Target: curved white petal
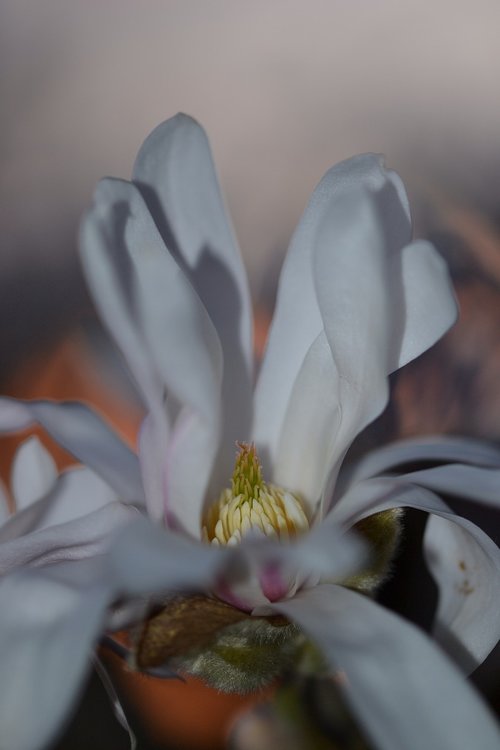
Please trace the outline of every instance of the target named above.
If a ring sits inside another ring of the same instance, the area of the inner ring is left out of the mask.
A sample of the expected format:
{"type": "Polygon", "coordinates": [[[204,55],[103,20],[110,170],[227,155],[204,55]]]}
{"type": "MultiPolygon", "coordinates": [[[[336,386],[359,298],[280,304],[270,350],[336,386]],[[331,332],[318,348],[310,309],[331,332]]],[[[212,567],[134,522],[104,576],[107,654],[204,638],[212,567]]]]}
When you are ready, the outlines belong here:
{"type": "Polygon", "coordinates": [[[281,435],[271,476],[272,482],[301,495],[309,520],[313,519],[325,482],[325,477],[330,467],[333,448],[341,420],[338,376],[324,330],[314,341],[306,355],[295,380],[286,412],[281,435]]]}
{"type": "Polygon", "coordinates": [[[58,524],[65,523],[88,514],[118,500],[117,494],[97,475],[85,467],[75,467],[62,473],[42,498],[29,504],[23,509],[13,514],[9,520],[0,530],[0,542],[8,540],[58,524]]]}
{"type": "MultiPolygon", "coordinates": [[[[94,207],[86,220],[95,232],[95,244],[99,243],[99,252],[113,262],[114,277],[110,280],[124,293],[126,289],[122,276],[122,267],[129,268],[130,303],[141,338],[146,347],[145,356],[155,364],[164,386],[182,402],[192,406],[208,418],[212,417],[215,405],[219,402],[221,361],[217,334],[200,300],[187,279],[181,267],[164,244],[140,192],[133,184],[113,179],[105,179],[100,182],[94,194],[94,207]],[[115,216],[120,208],[120,222],[115,216]]],[[[117,329],[120,321],[113,322],[117,329]]]]}
{"type": "Polygon", "coordinates": [[[436,615],[435,636],[444,649],[450,653],[464,670],[470,671],[481,663],[500,639],[500,605],[497,594],[500,589],[500,550],[488,536],[473,523],[453,513],[436,494],[408,482],[404,476],[392,479],[372,479],[355,484],[339,501],[323,523],[336,523],[349,528],[362,518],[386,509],[398,507],[411,507],[439,517],[428,541],[430,567],[439,588],[440,601],[436,615]],[[438,530],[443,544],[439,549],[436,545],[438,530]]]}
{"type": "MultiPolygon", "coordinates": [[[[164,475],[164,456],[159,456],[161,463],[155,474],[154,498],[150,500],[151,514],[157,518],[163,515],[158,507],[158,485],[167,481],[168,502],[179,517],[183,515],[185,497],[178,494],[177,487],[190,484],[189,508],[194,505],[199,514],[219,442],[221,414],[222,357],[219,338],[207,312],[180,265],[166,246],[137,187],[131,183],[109,179],[101,182],[96,191],[94,209],[88,221],[95,232],[94,245],[113,265],[110,282],[121,289],[121,264],[129,268],[130,303],[133,311],[133,329],[141,340],[142,355],[148,358],[167,393],[194,413],[196,418],[191,424],[193,442],[199,440],[196,430],[211,436],[206,451],[207,462],[196,467],[197,485],[192,483],[193,467],[190,463],[186,472],[183,468],[190,457],[176,463],[173,474],[164,475]],[[114,219],[117,208],[121,206],[121,223],[114,219]]],[[[153,429],[160,444],[167,442],[165,403],[151,404],[153,423],[147,429],[149,434],[153,429]]],[[[118,331],[122,322],[109,319],[108,324],[118,331]]],[[[147,462],[151,477],[152,460],[148,457],[147,462]]],[[[143,440],[141,450],[146,448],[143,440]]]]}
{"type": "Polygon", "coordinates": [[[0,401],[0,433],[18,431],[31,427],[36,421],[58,442],[81,462],[87,465],[103,478],[118,494],[124,500],[139,503],[143,500],[143,492],[137,456],[125,444],[95,412],[80,402],[23,401],[2,397],[0,401]]]}
{"type": "Polygon", "coordinates": [[[446,267],[431,245],[421,242],[401,247],[402,233],[395,232],[388,222],[385,206],[391,199],[392,186],[385,186],[380,192],[371,194],[353,193],[332,210],[318,234],[315,273],[318,301],[339,379],[339,396],[342,416],[333,458],[339,461],[356,435],[384,409],[388,395],[387,375],[432,345],[456,319],[456,305],[446,267]]]}
{"type": "Polygon", "coordinates": [[[393,308],[394,321],[395,325],[393,330],[400,330],[398,349],[393,352],[393,359],[389,362],[390,371],[400,368],[434,345],[452,325],[456,321],[458,310],[450,277],[445,262],[429,242],[418,240],[403,249],[400,260],[397,255],[393,259],[393,273],[401,276],[403,288],[403,306],[393,308]]]}
{"type": "Polygon", "coordinates": [[[480,467],[457,464],[449,464],[447,465],[416,471],[401,475],[401,479],[426,487],[438,493],[442,493],[469,500],[473,502],[484,503],[500,509],[500,468],[480,467]]]}
{"type": "Polygon", "coordinates": [[[467,438],[440,436],[433,436],[428,438],[414,438],[396,442],[370,452],[357,463],[351,474],[351,481],[353,482],[390,471],[398,466],[423,462],[455,462],[477,464],[483,466],[500,466],[500,451],[484,442],[467,438]]]}
{"type": "MultiPolygon", "coordinates": [[[[79,517],[73,520],[50,526],[3,541],[0,545],[0,576],[11,570],[22,566],[43,567],[57,563],[91,558],[102,553],[109,545],[113,533],[137,517],[137,510],[119,503],[112,503],[95,511],[79,517]]],[[[13,532],[8,523],[2,530],[2,533],[13,532]]],[[[25,513],[35,507],[32,505],[25,513]]]]}
{"type": "Polygon", "coordinates": [[[234,234],[226,213],[207,137],[202,127],[190,117],[180,114],[159,125],[146,140],[138,153],[132,177],[141,191],[163,239],[198,294],[216,329],[221,342],[224,360],[224,376],[222,388],[223,420],[221,435],[222,444],[218,464],[220,483],[231,472],[235,440],[246,439],[250,428],[253,350],[251,305],[246,275],[234,234]]]}
{"type": "Polygon", "coordinates": [[[55,483],[57,478],[57,468],[55,462],[50,454],[36,437],[30,437],[20,445],[13,460],[12,473],[12,490],[17,511],[24,509],[48,493],[55,483]]]}
{"type": "Polygon", "coordinates": [[[485,658],[500,639],[500,601],[498,595],[500,588],[500,551],[493,541],[472,523],[462,519],[462,524],[453,524],[437,516],[431,516],[427,524],[424,539],[424,547],[427,563],[439,589],[439,597],[434,628],[434,637],[453,658],[467,671],[472,671],[485,658]]]}
{"type": "Polygon", "coordinates": [[[80,590],[74,585],[66,584],[54,578],[52,569],[43,570],[22,570],[4,578],[0,583],[0,658],[2,665],[0,673],[0,725],[2,729],[2,745],[10,750],[39,750],[52,740],[67,717],[77,695],[89,663],[89,654],[103,619],[106,603],[106,592],[98,587],[80,590]]]}
{"type": "Polygon", "coordinates": [[[331,667],[338,674],[338,681],[363,729],[376,747],[386,750],[428,750],[433,747],[442,750],[468,750],[472,747],[484,750],[496,750],[500,742],[500,729],[483,702],[452,663],[416,628],[365,597],[342,587],[325,584],[299,593],[294,599],[274,604],[275,610],[294,620],[318,643],[331,667]]]}
{"type": "MultiPolygon", "coordinates": [[[[392,240],[396,237],[401,247],[409,242],[410,236],[410,221],[408,203],[401,181],[395,173],[384,168],[381,157],[368,154],[342,162],[328,172],[315,190],[293,237],[283,268],[279,284],[276,309],[269,337],[268,345],[256,388],[254,438],[263,454],[267,451],[271,465],[275,458],[286,411],[297,374],[311,345],[323,329],[323,321],[318,304],[313,268],[313,257],[317,251],[317,230],[345,198],[358,190],[380,191],[383,203],[380,207],[386,217],[392,240]],[[388,192],[383,189],[391,186],[392,190],[388,192]]],[[[329,237],[332,251],[325,281],[326,285],[338,276],[336,242],[336,234],[329,237]]]]}

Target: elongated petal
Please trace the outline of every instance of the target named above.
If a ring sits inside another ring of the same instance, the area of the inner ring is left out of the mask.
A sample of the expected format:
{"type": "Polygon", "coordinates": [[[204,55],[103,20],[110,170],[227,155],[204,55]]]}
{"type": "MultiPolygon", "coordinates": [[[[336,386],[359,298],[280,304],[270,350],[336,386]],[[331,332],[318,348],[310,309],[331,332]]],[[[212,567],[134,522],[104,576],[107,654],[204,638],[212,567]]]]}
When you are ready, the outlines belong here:
{"type": "Polygon", "coordinates": [[[416,464],[422,462],[434,463],[451,462],[467,463],[494,467],[500,465],[500,450],[481,441],[457,437],[434,436],[427,438],[416,438],[399,441],[372,451],[359,461],[351,473],[351,481],[356,481],[388,472],[403,464],[416,464]]]}
{"type": "MultiPolygon", "coordinates": [[[[107,538],[110,553],[72,562],[58,563],[42,569],[24,569],[4,577],[0,584],[0,658],[3,666],[0,672],[0,723],[2,727],[2,743],[11,750],[39,750],[53,738],[70,711],[87,670],[91,650],[108,620],[116,624],[116,620],[106,615],[108,607],[123,596],[140,597],[150,594],[164,595],[176,590],[197,590],[213,589],[222,569],[229,564],[235,574],[234,553],[231,549],[220,550],[194,543],[176,534],[162,531],[145,520],[138,520],[121,529],[112,542],[107,538]]],[[[61,538],[66,538],[66,529],[60,526],[61,538]]]]}
{"type": "MultiPolygon", "coordinates": [[[[213,409],[212,403],[218,401],[221,362],[217,335],[198,297],[189,283],[182,269],[166,247],[138,190],[133,184],[119,180],[105,179],[99,183],[94,196],[94,208],[87,220],[95,232],[94,242],[102,255],[113,261],[114,278],[109,280],[122,289],[121,266],[130,268],[130,293],[132,309],[149,357],[155,364],[165,386],[183,403],[189,404],[207,416],[211,416],[213,409]],[[117,221],[116,212],[121,206],[121,221],[117,221]]],[[[118,328],[120,321],[113,321],[114,328],[118,328]]]]}
{"type": "Polygon", "coordinates": [[[460,464],[448,464],[448,465],[412,472],[401,475],[402,479],[428,488],[438,493],[443,493],[476,502],[487,504],[500,509],[500,468],[479,467],[460,464]]]}
{"type": "Polygon", "coordinates": [[[47,494],[54,485],[57,477],[57,469],[53,458],[36,437],[31,437],[22,444],[16,453],[13,464],[12,473],[12,491],[15,499],[16,511],[20,511],[47,494]]]}
{"type": "Polygon", "coordinates": [[[299,593],[294,599],[274,605],[275,610],[294,620],[318,643],[331,666],[339,675],[339,682],[360,724],[376,747],[386,750],[427,750],[434,747],[443,750],[468,750],[472,747],[494,750],[500,743],[500,730],[486,707],[453,664],[416,628],[365,597],[342,587],[325,584],[299,593]]]}
{"type": "MultiPolygon", "coordinates": [[[[268,452],[271,466],[277,451],[286,411],[297,374],[311,345],[323,329],[324,323],[318,304],[313,268],[313,258],[317,251],[317,232],[331,212],[355,190],[382,190],[386,185],[394,186],[391,194],[385,193],[383,210],[392,229],[397,235],[401,247],[410,240],[410,219],[407,199],[400,179],[394,172],[384,169],[381,158],[374,155],[365,155],[342,162],[327,173],[314,192],[294,235],[283,268],[279,285],[277,303],[266,352],[256,390],[254,437],[261,448],[261,453],[268,452]]],[[[332,250],[325,284],[338,276],[336,238],[334,233],[329,239],[332,250]]]]}
{"type": "MultiPolygon", "coordinates": [[[[211,438],[206,464],[197,466],[188,461],[189,455],[182,461],[177,462],[167,477],[168,501],[181,516],[185,497],[179,498],[175,488],[187,485],[194,471],[199,481],[189,496],[188,512],[191,505],[199,511],[219,443],[221,412],[222,357],[219,338],[207,312],[179,263],[167,248],[137,187],[131,183],[109,179],[101,182],[96,191],[94,211],[88,216],[89,227],[93,233],[93,244],[87,243],[91,251],[96,252],[112,265],[108,282],[122,290],[121,268],[124,264],[129,270],[130,297],[133,314],[132,328],[141,340],[142,356],[147,356],[165,391],[197,416],[190,426],[194,432],[199,424],[203,433],[210,432],[211,438]],[[120,221],[115,217],[121,205],[120,221]]],[[[159,410],[166,420],[166,406],[151,402],[152,418],[156,424],[147,428],[167,438],[165,427],[160,423],[159,410]]],[[[120,335],[122,320],[109,317],[108,325],[120,335]]],[[[163,463],[156,473],[155,486],[166,480],[163,463]]],[[[150,504],[153,517],[160,517],[156,494],[150,504]]],[[[191,440],[196,441],[197,437],[194,433],[191,440]]],[[[151,471],[151,459],[147,461],[151,471]]]]}
{"type": "Polygon", "coordinates": [[[225,210],[206,134],[199,124],[191,118],[181,114],[159,125],[146,140],[140,150],[134,167],[133,180],[138,184],[166,244],[175,256],[199,295],[218,332],[223,349],[225,372],[223,403],[227,405],[227,429],[233,442],[247,434],[249,426],[253,357],[251,327],[251,307],[246,276],[237,244],[225,210]]]}
{"type": "Polygon", "coordinates": [[[43,528],[3,542],[0,546],[0,574],[4,574],[10,570],[27,565],[40,567],[62,562],[91,558],[102,553],[109,546],[110,540],[114,532],[134,519],[137,513],[134,509],[119,503],[112,503],[100,509],[71,521],[43,528]]]}
{"type": "Polygon", "coordinates": [[[389,184],[379,192],[367,195],[353,193],[332,211],[319,233],[315,268],[318,299],[339,380],[339,397],[342,416],[333,455],[334,461],[340,461],[355,436],[384,409],[388,397],[387,375],[432,345],[455,320],[456,304],[444,263],[429,243],[417,243],[401,248],[402,234],[396,232],[388,223],[385,206],[395,191],[389,184]],[[329,270],[335,259],[335,275],[329,270]]]}
{"type": "Polygon", "coordinates": [[[462,525],[452,524],[437,516],[431,516],[427,524],[424,539],[424,547],[427,563],[439,589],[439,597],[434,629],[435,638],[455,660],[467,671],[472,671],[492,649],[500,638],[500,604],[498,593],[500,586],[500,551],[493,541],[477,527],[464,519],[462,525]],[[476,544],[470,542],[475,538],[476,544]]]}
{"type": "Polygon", "coordinates": [[[439,588],[440,601],[435,622],[435,637],[465,671],[470,671],[483,661],[500,639],[500,611],[497,593],[500,588],[500,550],[484,532],[471,522],[453,513],[437,495],[421,487],[407,483],[403,476],[393,479],[369,479],[353,486],[331,511],[324,523],[332,522],[350,527],[363,517],[394,507],[411,507],[439,517],[435,532],[430,532],[427,555],[432,573],[439,588]]]}
{"type": "Polygon", "coordinates": [[[106,601],[106,592],[96,588],[82,590],[54,579],[52,568],[43,570],[22,570],[4,578],[0,583],[0,657],[2,665],[0,676],[0,724],[2,728],[2,745],[10,750],[39,750],[52,740],[70,711],[88,667],[88,657],[104,616],[106,601]]]}
{"type": "Polygon", "coordinates": [[[143,498],[143,493],[137,457],[93,410],[79,402],[22,401],[4,397],[0,399],[0,432],[19,431],[30,427],[37,422],[58,442],[81,462],[87,465],[103,478],[119,495],[122,499],[140,503],[143,498]]]}
{"type": "Polygon", "coordinates": [[[23,510],[16,512],[0,530],[0,542],[4,542],[35,531],[79,518],[118,500],[116,493],[97,475],[85,467],[71,468],[59,475],[53,485],[43,497],[27,506],[23,510]]]}
{"type": "Polygon", "coordinates": [[[292,390],[289,404],[284,420],[282,434],[277,453],[272,479],[275,484],[286,487],[301,495],[304,501],[309,519],[313,519],[330,465],[334,446],[341,419],[338,376],[324,330],[312,344],[303,361],[292,390]]]}

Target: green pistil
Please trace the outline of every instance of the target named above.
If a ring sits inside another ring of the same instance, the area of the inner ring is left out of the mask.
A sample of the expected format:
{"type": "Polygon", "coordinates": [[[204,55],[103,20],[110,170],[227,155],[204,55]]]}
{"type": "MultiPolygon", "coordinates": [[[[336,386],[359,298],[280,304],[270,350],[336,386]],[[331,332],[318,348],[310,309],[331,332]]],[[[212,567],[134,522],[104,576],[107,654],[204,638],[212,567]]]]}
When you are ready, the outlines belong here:
{"type": "Polygon", "coordinates": [[[232,477],[232,491],[233,497],[241,497],[240,506],[247,502],[252,506],[253,499],[258,499],[261,490],[265,490],[266,486],[262,476],[262,471],[254,444],[238,443],[239,453],[236,459],[234,471],[232,477]]]}

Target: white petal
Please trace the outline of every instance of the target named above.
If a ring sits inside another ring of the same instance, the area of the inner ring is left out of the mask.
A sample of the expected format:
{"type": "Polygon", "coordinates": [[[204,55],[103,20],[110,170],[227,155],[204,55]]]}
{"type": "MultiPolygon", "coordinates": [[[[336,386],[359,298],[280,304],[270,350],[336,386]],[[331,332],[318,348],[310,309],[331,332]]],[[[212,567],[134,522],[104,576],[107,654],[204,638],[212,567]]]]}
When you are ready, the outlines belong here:
{"type": "Polygon", "coordinates": [[[104,575],[112,582],[115,590],[133,597],[156,593],[160,594],[173,590],[207,591],[213,588],[222,572],[227,569],[232,570],[233,575],[245,575],[239,549],[217,547],[196,542],[180,534],[158,528],[144,519],[139,518],[125,528],[118,536],[110,549],[105,561],[106,571],[104,575]]]}
{"type": "MultiPolygon", "coordinates": [[[[56,525],[49,526],[3,542],[0,546],[0,575],[10,570],[25,565],[40,567],[62,562],[91,558],[102,553],[108,547],[113,533],[121,527],[135,519],[137,512],[133,508],[117,503],[111,503],[100,509],[70,521],[56,525]]],[[[12,534],[13,530],[8,522],[2,529],[2,536],[7,533],[12,534]]],[[[27,513],[35,509],[36,503],[23,512],[27,513]]],[[[16,533],[20,530],[16,527],[16,533]]],[[[14,519],[9,523],[14,523],[14,519]]]]}
{"type": "MultiPolygon", "coordinates": [[[[323,321],[317,301],[317,292],[313,272],[313,257],[317,250],[317,231],[334,209],[349,195],[363,187],[367,190],[380,190],[389,184],[393,189],[382,207],[392,230],[398,235],[401,247],[410,240],[410,224],[408,203],[401,181],[395,173],[384,169],[381,158],[374,155],[365,155],[342,162],[327,173],[314,192],[294,235],[283,268],[279,285],[276,309],[256,392],[254,436],[263,453],[268,452],[269,466],[273,464],[287,407],[297,374],[311,345],[323,329],[323,321]]],[[[328,272],[327,284],[337,275],[336,258],[328,272]]],[[[335,244],[335,237],[331,237],[332,243],[335,244]]]]}
{"type": "MultiPolygon", "coordinates": [[[[209,433],[211,450],[206,453],[207,462],[197,467],[197,486],[193,486],[189,501],[199,514],[219,442],[221,426],[221,398],[222,364],[220,341],[208,314],[181,267],[166,247],[137,187],[124,181],[103,180],[98,187],[95,196],[95,206],[89,217],[89,226],[95,234],[93,244],[112,266],[109,276],[110,285],[119,287],[115,294],[125,295],[122,266],[129,269],[130,304],[133,311],[132,329],[141,340],[142,355],[148,358],[167,393],[193,413],[191,442],[196,443],[202,438],[196,434],[197,427],[204,437],[209,433]],[[116,222],[116,211],[121,206],[122,222],[116,222]]],[[[148,467],[148,486],[155,496],[148,497],[151,516],[162,518],[158,495],[158,487],[165,479],[164,454],[157,456],[161,463],[155,470],[152,456],[142,460],[148,467]]],[[[149,406],[154,422],[146,430],[154,432],[161,445],[167,441],[166,409],[163,399],[157,404],[151,396],[149,406]]],[[[177,488],[183,485],[168,473],[168,501],[179,516],[183,516],[184,498],[178,495],[177,488]]],[[[120,343],[121,319],[109,317],[108,323],[120,343]]],[[[190,459],[179,457],[178,467],[190,459]]],[[[188,480],[194,469],[189,465],[188,480]]],[[[140,450],[145,451],[144,439],[140,450]]]]}
{"type": "MultiPolygon", "coordinates": [[[[87,220],[96,232],[95,242],[100,241],[100,252],[113,261],[114,277],[111,281],[124,293],[123,268],[129,268],[130,303],[150,359],[155,363],[163,383],[181,402],[191,405],[207,417],[211,417],[219,398],[221,361],[217,334],[201,302],[186,278],[182,269],[166,247],[138,190],[133,184],[118,180],[105,179],[99,183],[94,196],[94,207],[87,220]],[[121,222],[116,221],[117,208],[121,208],[121,222]]],[[[112,321],[115,329],[120,325],[120,321],[112,321]]]]}
{"type": "Polygon", "coordinates": [[[444,437],[416,438],[399,441],[370,452],[356,465],[352,474],[353,482],[390,471],[399,465],[423,462],[454,462],[469,463],[487,466],[500,466],[500,451],[484,442],[465,438],[444,437]]]}
{"type": "Polygon", "coordinates": [[[430,243],[423,241],[416,241],[403,249],[400,260],[397,256],[393,260],[395,273],[399,264],[403,287],[404,306],[398,306],[393,309],[396,324],[395,329],[400,334],[397,348],[390,363],[390,371],[396,370],[421,354],[435,344],[454,323],[458,312],[450,277],[445,263],[430,243]]]}
{"type": "Polygon", "coordinates": [[[2,745],[10,750],[38,750],[52,740],[69,713],[88,667],[88,658],[103,618],[106,601],[105,593],[99,589],[79,590],[54,579],[52,570],[23,570],[6,577],[0,583],[0,658],[2,665],[0,673],[0,725],[2,729],[2,745]]]}
{"type": "Polygon", "coordinates": [[[294,384],[285,417],[281,437],[271,478],[273,483],[288,488],[303,498],[309,520],[313,518],[324,486],[325,478],[330,467],[334,445],[341,418],[338,377],[325,333],[323,331],[313,343],[305,357],[294,384]]]}
{"type": "Polygon", "coordinates": [[[446,465],[408,473],[400,476],[405,480],[428,488],[438,493],[448,494],[475,502],[484,503],[500,509],[500,468],[487,468],[457,464],[446,465]]]}
{"type": "Polygon", "coordinates": [[[44,497],[32,503],[22,510],[14,514],[10,519],[0,530],[0,542],[11,539],[58,524],[65,523],[88,514],[118,500],[116,493],[97,475],[85,467],[70,469],[62,473],[44,497]]]}
{"type": "Polygon", "coordinates": [[[246,276],[237,244],[225,210],[206,134],[199,124],[189,117],[181,114],[159,125],[146,140],[140,150],[134,167],[133,178],[143,195],[167,246],[178,260],[200,297],[218,332],[223,347],[225,367],[229,375],[227,386],[232,408],[249,403],[253,357],[251,327],[251,307],[246,276]]]}
{"type": "Polygon", "coordinates": [[[128,447],[93,410],[78,402],[21,401],[4,397],[0,401],[0,433],[24,430],[38,422],[51,436],[80,461],[90,467],[106,481],[123,499],[140,503],[143,495],[138,459],[128,447]]]}
{"type": "Polygon", "coordinates": [[[416,628],[363,596],[342,587],[325,584],[299,593],[294,599],[274,605],[275,610],[296,621],[319,645],[333,670],[337,671],[339,682],[360,724],[375,746],[387,750],[428,750],[433,747],[442,750],[468,750],[473,747],[489,750],[499,748],[500,731],[489,711],[452,663],[416,628]]]}
{"type": "Polygon", "coordinates": [[[403,233],[389,223],[393,219],[385,207],[395,201],[395,191],[391,185],[386,185],[378,192],[369,194],[353,193],[332,210],[318,234],[315,273],[318,301],[339,379],[339,396],[342,416],[335,449],[337,461],[341,459],[355,436],[384,409],[388,395],[387,375],[434,343],[454,321],[456,310],[452,289],[444,264],[430,245],[424,242],[402,247],[403,233]]]}
{"type": "Polygon", "coordinates": [[[12,472],[12,490],[17,512],[25,508],[48,493],[55,483],[57,476],[57,469],[53,458],[36,437],[32,437],[24,441],[18,449],[14,458],[12,472]]]}
{"type": "Polygon", "coordinates": [[[213,465],[218,445],[213,429],[210,424],[203,421],[197,413],[185,407],[178,418],[164,458],[164,472],[163,476],[165,503],[165,513],[169,525],[180,528],[197,539],[201,537],[202,515],[204,500],[214,502],[224,485],[220,484],[213,496],[206,490],[213,465]]]}
{"type": "Polygon", "coordinates": [[[452,524],[440,517],[431,516],[427,524],[424,539],[424,547],[427,562],[439,589],[439,597],[434,628],[434,636],[447,652],[467,671],[472,671],[489,653],[500,638],[500,603],[498,595],[500,588],[500,551],[493,541],[477,527],[466,519],[462,519],[463,528],[457,524],[452,524]]]}
{"type": "MultiPolygon", "coordinates": [[[[339,501],[330,513],[324,523],[336,523],[349,528],[362,518],[383,510],[398,507],[410,507],[438,516],[440,520],[438,529],[447,529],[441,532],[443,544],[439,554],[434,544],[429,557],[431,567],[440,591],[440,599],[435,626],[436,636],[440,643],[466,671],[470,671],[484,660],[500,638],[500,606],[496,592],[500,589],[500,550],[485,533],[471,522],[453,513],[437,495],[413,484],[406,484],[404,476],[392,479],[376,479],[363,481],[353,486],[339,501]],[[462,570],[461,562],[465,562],[466,570],[462,570]]],[[[432,535],[428,544],[432,544],[436,537],[432,535]]]]}

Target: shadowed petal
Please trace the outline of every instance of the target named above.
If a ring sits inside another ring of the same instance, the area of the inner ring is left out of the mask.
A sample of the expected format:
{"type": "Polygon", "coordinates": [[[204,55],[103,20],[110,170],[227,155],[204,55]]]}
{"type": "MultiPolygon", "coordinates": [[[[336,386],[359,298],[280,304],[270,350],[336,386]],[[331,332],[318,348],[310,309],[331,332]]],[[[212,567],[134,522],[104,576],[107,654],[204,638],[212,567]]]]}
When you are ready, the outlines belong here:
{"type": "Polygon", "coordinates": [[[500,744],[500,730],[485,705],[453,664],[416,628],[365,597],[342,587],[325,584],[299,593],[294,599],[275,604],[274,608],[300,625],[321,648],[332,669],[337,671],[340,686],[344,691],[355,715],[375,746],[384,750],[428,750],[433,747],[442,750],[468,750],[472,747],[484,750],[495,750],[500,744]]]}
{"type": "Polygon", "coordinates": [[[81,462],[87,465],[103,478],[118,494],[124,500],[140,503],[143,498],[143,493],[137,456],[128,447],[93,410],[79,402],[22,401],[4,397],[0,401],[0,433],[24,430],[37,422],[58,442],[81,462]]]}
{"type": "Polygon", "coordinates": [[[2,745],[10,750],[38,750],[52,740],[67,717],[77,695],[88,667],[88,658],[103,619],[106,605],[106,592],[97,587],[80,590],[74,582],[70,585],[54,579],[55,569],[35,570],[17,571],[0,581],[0,658],[2,665],[0,676],[0,725],[2,729],[2,745]]]}
{"type": "Polygon", "coordinates": [[[85,467],[75,467],[60,474],[53,486],[43,497],[12,515],[8,522],[0,529],[0,543],[39,530],[84,516],[109,504],[117,501],[117,495],[100,477],[85,467]]]}
{"type": "MultiPolygon", "coordinates": [[[[381,157],[369,154],[350,159],[329,170],[314,192],[294,235],[284,263],[279,284],[276,308],[270,332],[268,345],[257,384],[256,394],[254,436],[262,456],[267,450],[269,466],[273,464],[277,450],[287,407],[298,372],[311,345],[322,331],[324,324],[318,303],[314,272],[314,257],[317,252],[317,233],[327,218],[346,197],[360,190],[380,190],[383,195],[383,211],[391,228],[392,240],[396,240],[400,248],[407,244],[410,238],[410,223],[408,203],[401,181],[395,173],[383,167],[381,157]],[[392,192],[382,192],[385,186],[392,186],[392,192]]],[[[325,285],[329,284],[338,274],[338,254],[334,226],[329,240],[331,248],[330,265],[326,272],[325,285]]]]}
{"type": "MultiPolygon", "coordinates": [[[[166,247],[137,187],[131,183],[107,179],[100,183],[95,194],[95,204],[87,220],[88,231],[92,232],[92,243],[83,241],[83,256],[97,254],[113,266],[108,279],[115,296],[126,293],[121,276],[122,263],[129,269],[130,305],[133,312],[132,329],[141,340],[142,354],[152,364],[164,390],[198,417],[190,423],[194,442],[197,438],[195,432],[199,426],[203,433],[211,432],[211,440],[205,446],[206,464],[199,465],[195,456],[190,464],[188,454],[182,464],[176,464],[166,478],[169,504],[181,516],[185,498],[178,498],[174,489],[196,475],[200,481],[190,489],[189,503],[199,510],[218,446],[220,428],[222,361],[219,337],[207,312],[180,265],[166,247]]],[[[148,403],[155,422],[159,420],[158,410],[166,421],[166,407],[162,398],[160,404],[148,403]]],[[[122,319],[109,316],[108,324],[120,343],[122,319]]],[[[91,286],[96,273],[99,285],[99,268],[89,266],[91,286]]],[[[161,517],[155,498],[152,516],[161,517]]],[[[162,465],[155,481],[156,491],[159,484],[166,480],[158,478],[162,465]]],[[[105,292],[102,288],[96,287],[98,298],[105,292]]],[[[154,432],[166,432],[159,423],[154,432]]],[[[135,363],[136,352],[132,351],[131,365],[135,363]]],[[[123,353],[129,357],[128,349],[123,353]]]]}
{"type": "MultiPolygon", "coordinates": [[[[100,509],[67,522],[42,528],[15,538],[8,538],[0,544],[0,574],[4,574],[14,568],[26,565],[41,567],[55,563],[85,559],[101,554],[109,545],[112,534],[119,528],[132,521],[137,515],[137,510],[119,503],[111,503],[100,509]]],[[[13,531],[8,522],[2,529],[2,536],[13,531]]],[[[24,513],[34,509],[35,505],[31,505],[24,513]]],[[[18,532],[14,517],[11,522],[18,532]]]]}
{"type": "Polygon", "coordinates": [[[428,488],[436,492],[451,495],[478,503],[484,503],[500,509],[500,468],[488,468],[455,464],[446,465],[408,473],[400,476],[402,479],[428,488]]]}
{"type": "Polygon", "coordinates": [[[12,470],[12,490],[15,501],[16,511],[20,511],[47,494],[54,485],[57,478],[57,467],[52,457],[36,437],[30,437],[19,446],[14,458],[12,470]]]}
{"type": "Polygon", "coordinates": [[[355,484],[340,500],[325,520],[325,525],[331,522],[350,527],[362,518],[390,508],[409,507],[440,517],[436,523],[432,521],[427,543],[429,566],[439,588],[440,598],[435,624],[435,637],[465,671],[471,671],[485,659],[500,638],[500,606],[497,593],[500,588],[500,550],[490,538],[472,522],[453,513],[437,495],[423,488],[406,482],[404,476],[392,479],[372,479],[355,484]]]}
{"type": "Polygon", "coordinates": [[[218,474],[215,481],[220,484],[231,473],[234,443],[247,435],[250,427],[253,350],[252,345],[252,317],[247,278],[235,237],[224,206],[207,137],[202,127],[190,117],[180,114],[158,126],[145,141],[138,154],[132,178],[141,191],[165,243],[197,292],[217,331],[222,347],[225,373],[222,386],[223,422],[221,433],[221,450],[217,466],[218,474]]]}
{"type": "Polygon", "coordinates": [[[398,466],[423,462],[455,462],[475,464],[482,466],[500,466],[500,451],[484,442],[467,438],[453,437],[441,437],[434,436],[427,438],[416,438],[399,441],[372,451],[357,463],[351,473],[351,481],[353,482],[390,471],[398,466]]]}

